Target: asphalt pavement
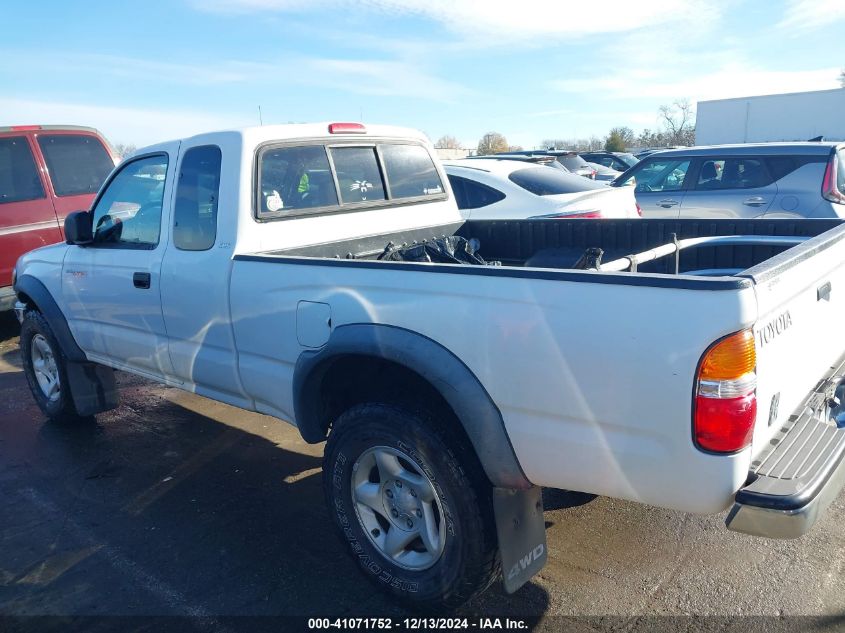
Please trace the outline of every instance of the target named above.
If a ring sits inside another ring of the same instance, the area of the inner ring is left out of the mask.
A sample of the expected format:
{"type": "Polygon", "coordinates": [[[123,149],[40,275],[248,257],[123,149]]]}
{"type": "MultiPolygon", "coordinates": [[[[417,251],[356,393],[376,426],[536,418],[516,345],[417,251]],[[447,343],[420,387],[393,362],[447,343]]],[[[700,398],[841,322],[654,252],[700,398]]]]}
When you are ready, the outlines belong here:
{"type": "MultiPolygon", "coordinates": [[[[248,412],[120,373],[121,405],[81,425],[47,423],[31,398],[21,367],[16,323],[9,312],[0,315],[0,616],[189,616],[208,629],[236,630],[232,616],[281,616],[338,617],[407,615],[366,583],[332,531],[322,497],[320,462],[323,446],[304,444],[293,427],[277,419],[248,412]]],[[[736,616],[769,616],[768,624],[788,616],[825,616],[823,630],[839,630],[845,620],[845,497],[840,496],[811,533],[795,541],[770,541],[727,532],[721,516],[696,516],[610,499],[552,490],[545,491],[550,561],[540,575],[514,595],[506,595],[499,584],[457,615],[528,618],[554,629],[563,622],[577,630],[653,630],[661,616],[730,616],[708,620],[715,630],[747,630],[750,621],[736,616]],[[562,621],[555,616],[595,616],[562,621]]]]}

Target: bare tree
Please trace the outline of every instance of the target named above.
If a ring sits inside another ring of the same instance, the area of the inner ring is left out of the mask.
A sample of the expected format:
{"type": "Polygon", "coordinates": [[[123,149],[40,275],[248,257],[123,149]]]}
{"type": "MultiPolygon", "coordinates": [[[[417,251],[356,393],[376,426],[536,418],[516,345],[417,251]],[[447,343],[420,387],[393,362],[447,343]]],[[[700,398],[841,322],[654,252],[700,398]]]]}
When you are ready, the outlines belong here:
{"type": "Polygon", "coordinates": [[[523,147],[519,145],[509,145],[507,151],[512,152],[523,151],[523,147]]]}
{"type": "Polygon", "coordinates": [[[461,145],[457,138],[453,136],[449,135],[443,135],[435,144],[435,148],[444,149],[461,149],[461,145]]]}
{"type": "Polygon", "coordinates": [[[845,69],[843,69],[840,73],[839,78],[840,86],[844,88],[845,88],[845,69]]]}
{"type": "Polygon", "coordinates": [[[497,132],[487,132],[479,142],[477,148],[477,155],[488,155],[509,151],[509,146],[505,137],[501,134],[497,132]]]}
{"type": "Polygon", "coordinates": [[[128,144],[118,143],[113,146],[114,151],[121,160],[132,154],[136,151],[137,147],[133,144],[128,144]]]}
{"type": "Polygon", "coordinates": [[[695,114],[689,99],[680,99],[675,101],[670,105],[662,105],[659,109],[659,116],[665,130],[666,142],[670,145],[694,145],[695,114]]]}

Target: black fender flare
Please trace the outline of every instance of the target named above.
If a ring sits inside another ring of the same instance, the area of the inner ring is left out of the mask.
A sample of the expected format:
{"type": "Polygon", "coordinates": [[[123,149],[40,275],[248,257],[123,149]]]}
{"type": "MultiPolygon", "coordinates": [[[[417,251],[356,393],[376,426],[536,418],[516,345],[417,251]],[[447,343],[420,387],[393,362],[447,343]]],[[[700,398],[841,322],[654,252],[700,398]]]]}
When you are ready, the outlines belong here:
{"type": "Polygon", "coordinates": [[[293,380],[293,400],[296,423],[304,440],[311,443],[323,441],[327,435],[320,416],[320,390],[322,378],[334,359],[348,355],[363,355],[394,362],[416,373],[436,389],[453,410],[464,429],[486,474],[494,486],[513,489],[529,489],[532,485],[522,470],[506,430],[501,413],[477,377],[457,356],[437,342],[423,335],[400,327],[376,324],[361,323],[340,326],[334,329],[327,343],[320,349],[303,351],[295,364],[293,380]]]}
{"type": "Polygon", "coordinates": [[[31,275],[23,274],[16,279],[14,289],[19,298],[23,295],[29,298],[48,323],[67,360],[74,362],[87,362],[87,358],[75,340],[70,330],[65,317],[51,293],[41,281],[31,275]]]}
{"type": "Polygon", "coordinates": [[[89,362],[71,333],[65,317],[51,293],[42,282],[33,276],[24,274],[16,279],[14,289],[19,298],[24,295],[31,301],[47,322],[67,361],[66,365],[71,395],[78,415],[87,416],[113,409],[118,405],[118,392],[114,372],[111,368],[89,362]]]}

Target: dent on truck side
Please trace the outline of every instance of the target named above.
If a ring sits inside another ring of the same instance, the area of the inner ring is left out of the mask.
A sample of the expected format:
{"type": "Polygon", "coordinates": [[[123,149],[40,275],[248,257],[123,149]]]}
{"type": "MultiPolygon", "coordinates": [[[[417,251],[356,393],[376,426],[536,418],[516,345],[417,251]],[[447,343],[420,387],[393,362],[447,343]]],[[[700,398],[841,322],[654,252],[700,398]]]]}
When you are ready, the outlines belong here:
{"type": "Polygon", "coordinates": [[[293,381],[295,417],[303,439],[314,444],[326,438],[327,424],[320,399],[323,378],[335,360],[352,355],[373,357],[401,365],[428,382],[443,398],[455,414],[466,433],[488,477],[495,487],[525,489],[532,485],[523,472],[510,441],[500,412],[480,381],[460,359],[442,345],[423,335],[395,326],[361,323],[341,326],[333,331],[326,345],[318,350],[309,350],[302,353],[296,362],[293,381]]]}

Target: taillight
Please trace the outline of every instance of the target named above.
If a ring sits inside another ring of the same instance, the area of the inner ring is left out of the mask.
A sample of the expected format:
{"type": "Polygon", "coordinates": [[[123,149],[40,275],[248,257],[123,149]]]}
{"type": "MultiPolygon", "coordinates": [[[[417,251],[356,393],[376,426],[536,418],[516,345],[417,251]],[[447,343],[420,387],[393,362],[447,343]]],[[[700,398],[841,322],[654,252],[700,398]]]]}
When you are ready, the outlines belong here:
{"type": "Polygon", "coordinates": [[[839,160],[838,155],[834,152],[829,160],[824,173],[822,189],[822,195],[826,200],[837,203],[845,203],[845,196],[838,190],[838,164],[839,160]]]}
{"type": "Polygon", "coordinates": [[[635,202],[636,210],[639,217],[642,217],[643,213],[642,214],[642,209],[639,204],[635,202]]]}
{"type": "Polygon", "coordinates": [[[366,129],[364,125],[360,123],[353,123],[346,122],[342,123],[330,123],[328,127],[328,132],[331,134],[351,133],[362,134],[366,133],[366,129]]]}
{"type": "Polygon", "coordinates": [[[694,438],[698,447],[711,452],[730,453],[741,450],[750,444],[756,418],[756,356],[754,336],[751,330],[744,330],[717,341],[707,350],[701,360],[696,378],[693,423],[694,438]]]}

